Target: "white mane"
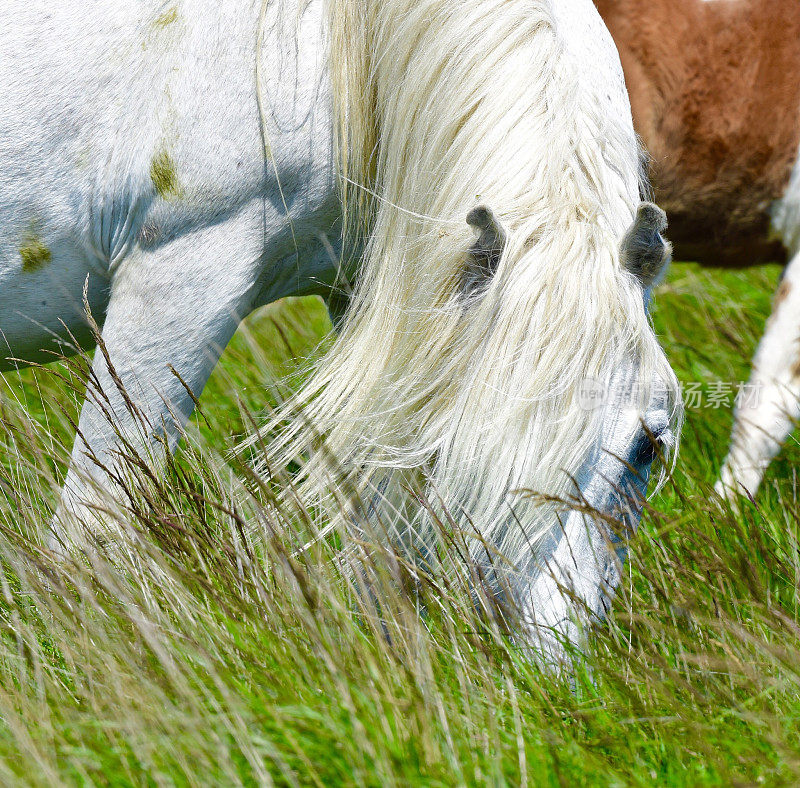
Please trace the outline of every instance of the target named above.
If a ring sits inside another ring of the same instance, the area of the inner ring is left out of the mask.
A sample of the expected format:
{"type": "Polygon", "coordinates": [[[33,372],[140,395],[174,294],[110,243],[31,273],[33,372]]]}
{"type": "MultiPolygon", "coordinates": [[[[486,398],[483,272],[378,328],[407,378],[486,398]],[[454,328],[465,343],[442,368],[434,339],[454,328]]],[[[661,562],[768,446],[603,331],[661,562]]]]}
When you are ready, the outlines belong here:
{"type": "MultiPolygon", "coordinates": [[[[336,340],[309,383],[278,412],[266,429],[276,436],[267,449],[271,466],[300,461],[299,492],[305,501],[321,506],[323,521],[341,522],[341,494],[363,499],[398,533],[411,525],[426,542],[431,521],[407,489],[418,489],[467,529],[473,526],[513,564],[552,521],[553,501],[574,494],[574,477],[599,438],[598,412],[579,409],[576,393],[585,377],[605,379],[628,357],[638,363],[645,382],[657,371],[666,382],[674,380],[648,323],[640,284],[620,264],[619,244],[634,215],[638,149],[629,123],[599,106],[563,42],[549,4],[541,0],[483,0],[479,4],[440,0],[329,0],[330,60],[339,135],[339,161],[345,188],[349,230],[367,239],[356,294],[336,340]],[[460,280],[474,232],[465,220],[469,211],[483,203],[501,220],[508,238],[495,274],[477,294],[465,295],[460,280]],[[522,489],[545,493],[546,502],[517,494],[522,489]]],[[[475,554],[486,549],[475,539],[475,554]]]]}

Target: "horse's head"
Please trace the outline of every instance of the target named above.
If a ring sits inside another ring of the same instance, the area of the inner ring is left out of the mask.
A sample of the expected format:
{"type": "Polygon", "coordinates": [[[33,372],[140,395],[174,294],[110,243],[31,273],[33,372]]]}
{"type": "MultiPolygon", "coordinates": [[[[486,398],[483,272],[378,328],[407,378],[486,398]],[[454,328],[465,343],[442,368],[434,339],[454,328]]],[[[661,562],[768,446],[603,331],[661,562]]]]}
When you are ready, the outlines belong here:
{"type": "MultiPolygon", "coordinates": [[[[676,449],[680,408],[675,383],[664,364],[645,373],[634,353],[617,359],[600,378],[587,378],[578,392],[579,407],[597,414],[598,437],[575,477],[571,504],[558,514],[556,522],[540,544],[531,562],[523,569],[523,580],[516,592],[539,652],[548,664],[569,662],[571,657],[564,645],[579,643],[582,626],[605,616],[620,578],[628,540],[638,526],[654,460],[661,463],[662,477],[676,449]]],[[[660,279],[671,258],[671,246],[661,236],[667,225],[665,212],[651,203],[642,203],[621,244],[620,260],[639,284],[646,306],[653,285],[660,279]]]]}
{"type": "MultiPolygon", "coordinates": [[[[462,533],[472,559],[513,596],[537,635],[543,623],[572,638],[567,623],[600,613],[616,576],[623,535],[635,527],[652,459],[672,447],[678,411],[677,383],[649,322],[645,303],[669,253],[662,237],[664,215],[652,205],[639,207],[641,165],[618,55],[590,0],[487,1],[466,6],[434,0],[364,4],[366,16],[354,25],[350,0],[337,0],[334,15],[333,80],[345,181],[366,185],[367,206],[355,205],[349,221],[367,236],[356,293],[338,338],[315,377],[288,407],[301,406],[328,448],[303,463],[301,493],[334,503],[324,514],[348,528],[355,518],[336,514],[342,500],[340,478],[329,469],[331,457],[351,475],[347,494],[366,501],[366,519],[403,538],[413,535],[417,554],[428,555],[442,523],[462,533]],[[568,604],[573,592],[581,605],[568,604]]],[[[273,457],[289,462],[301,457],[308,438],[295,421],[273,447],[273,457]]]]}
{"type": "MultiPolygon", "coordinates": [[[[618,286],[630,297],[617,302],[611,312],[627,306],[634,315],[610,316],[602,307],[613,304],[619,293],[598,306],[587,288],[582,299],[571,299],[574,312],[550,310],[554,330],[550,344],[564,344],[549,372],[542,358],[549,349],[544,343],[522,340],[522,346],[536,346],[528,371],[550,377],[549,389],[537,389],[541,400],[532,408],[535,418],[576,423],[569,443],[570,427],[551,429],[552,452],[543,440],[532,447],[533,465],[516,477],[522,491],[508,500],[512,522],[495,521],[489,542],[501,546],[502,559],[487,552],[483,560],[484,571],[520,608],[540,651],[549,663],[565,660],[564,642],[578,643],[581,626],[604,615],[620,577],[628,537],[637,529],[654,460],[662,463],[662,473],[674,453],[679,412],[675,381],[647,320],[635,320],[645,313],[653,285],[660,279],[671,257],[671,248],[662,235],[667,225],[665,213],[653,203],[640,203],[633,222],[618,241],[618,286]],[[601,315],[596,328],[578,312],[582,306],[601,315]],[[591,373],[576,380],[573,359],[591,366],[591,373]],[[531,539],[526,549],[519,540],[522,536],[531,539]],[[563,466],[542,469],[547,462],[563,466]],[[558,364],[566,371],[559,377],[558,364]]],[[[494,277],[516,256],[519,275],[519,249],[510,248],[514,234],[490,208],[481,205],[466,215],[475,237],[466,254],[461,282],[465,310],[477,309],[491,297],[494,277]]],[[[570,283],[561,271],[539,295],[544,299],[570,283]]],[[[478,482],[473,504],[489,497],[482,494],[490,485],[478,482]]],[[[539,425],[528,424],[529,436],[548,432],[539,425]]],[[[506,422],[507,434],[513,432],[513,417],[506,422]]],[[[474,521],[487,522],[486,511],[474,521]]],[[[524,349],[517,358],[524,369],[524,349]]],[[[530,313],[520,306],[520,317],[530,313]]]]}

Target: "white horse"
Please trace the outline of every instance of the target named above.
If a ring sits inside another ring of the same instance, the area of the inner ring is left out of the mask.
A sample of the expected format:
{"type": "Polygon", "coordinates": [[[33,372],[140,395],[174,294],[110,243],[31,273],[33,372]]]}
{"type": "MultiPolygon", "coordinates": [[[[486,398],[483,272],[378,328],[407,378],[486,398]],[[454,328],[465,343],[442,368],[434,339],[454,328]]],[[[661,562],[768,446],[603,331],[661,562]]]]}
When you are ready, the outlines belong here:
{"type": "Polygon", "coordinates": [[[368,486],[380,485],[372,507],[409,530],[428,524],[406,500],[402,484],[414,479],[461,524],[478,528],[475,556],[496,548],[513,568],[513,590],[529,629],[553,660],[606,605],[620,577],[621,544],[606,523],[609,514],[635,529],[653,455],[651,437],[670,447],[676,418],[675,381],[645,314],[650,287],[668,257],[663,212],[640,201],[639,153],[617,53],[590,0],[328,0],[210,0],[61,2],[6,0],[0,11],[3,105],[0,111],[0,328],[9,359],[47,360],[67,331],[90,346],[82,293],[101,322],[106,356],[96,352],[93,369],[118,423],[112,430],[95,401],[86,399],[54,529],[53,545],[81,545],[85,528],[99,528],[94,503],[109,483],[101,466],[113,467],[121,433],[156,455],[161,432],[172,446],[239,320],[258,306],[288,295],[331,292],[338,279],[343,217],[361,241],[356,291],[335,343],[312,382],[294,401],[306,410],[271,446],[278,461],[305,455],[309,420],[331,449],[304,460],[305,491],[318,499],[326,496],[329,455],[368,486]],[[109,360],[153,431],[141,436],[109,370],[109,360]],[[575,510],[556,502],[577,493],[575,510]]]}

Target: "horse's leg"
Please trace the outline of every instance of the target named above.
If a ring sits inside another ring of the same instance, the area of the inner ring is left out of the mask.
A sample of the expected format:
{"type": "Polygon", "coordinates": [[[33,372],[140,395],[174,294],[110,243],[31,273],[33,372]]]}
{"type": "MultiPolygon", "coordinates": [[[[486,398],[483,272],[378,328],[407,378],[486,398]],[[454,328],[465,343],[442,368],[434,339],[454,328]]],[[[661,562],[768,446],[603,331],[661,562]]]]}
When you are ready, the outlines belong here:
{"type": "Polygon", "coordinates": [[[723,464],[716,489],[722,495],[744,492],[755,495],[767,467],[779,450],[800,415],[800,253],[789,262],[777,291],[771,315],[755,356],[749,384],[735,412],[729,452],[723,464]]]}
{"type": "Polygon", "coordinates": [[[233,219],[183,235],[153,250],[136,250],[115,273],[102,336],[105,353],[96,349],[92,372],[103,394],[90,390],[80,415],[79,428],[58,512],[54,520],[51,544],[57,550],[87,546],[86,529],[99,536],[106,516],[99,513],[108,504],[110,481],[103,467],[116,470],[122,445],[119,435],[124,435],[147,460],[157,465],[164,455],[164,442],[173,449],[193,409],[193,397],[199,396],[220,355],[233,334],[241,317],[250,311],[252,292],[261,256],[261,228],[256,216],[233,219]],[[141,416],[135,417],[125,399],[127,395],[141,416]],[[113,427],[104,411],[113,413],[113,427]]]}

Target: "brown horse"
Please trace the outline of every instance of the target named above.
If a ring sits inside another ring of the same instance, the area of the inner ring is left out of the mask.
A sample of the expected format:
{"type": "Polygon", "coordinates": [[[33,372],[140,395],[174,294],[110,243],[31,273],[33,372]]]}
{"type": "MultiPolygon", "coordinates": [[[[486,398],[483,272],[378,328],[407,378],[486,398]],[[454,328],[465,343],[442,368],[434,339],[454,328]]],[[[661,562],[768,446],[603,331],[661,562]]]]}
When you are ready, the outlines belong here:
{"type": "Polygon", "coordinates": [[[763,474],[800,415],[800,89],[800,0],[596,0],[596,4],[618,46],[631,102],[635,125],[651,156],[651,174],[657,200],[668,213],[676,258],[723,266],[743,266],[763,262],[788,262],[767,327],[753,363],[749,390],[759,392],[758,402],[737,409],[729,453],[718,484],[719,492],[743,491],[755,494],[763,474]]]}

